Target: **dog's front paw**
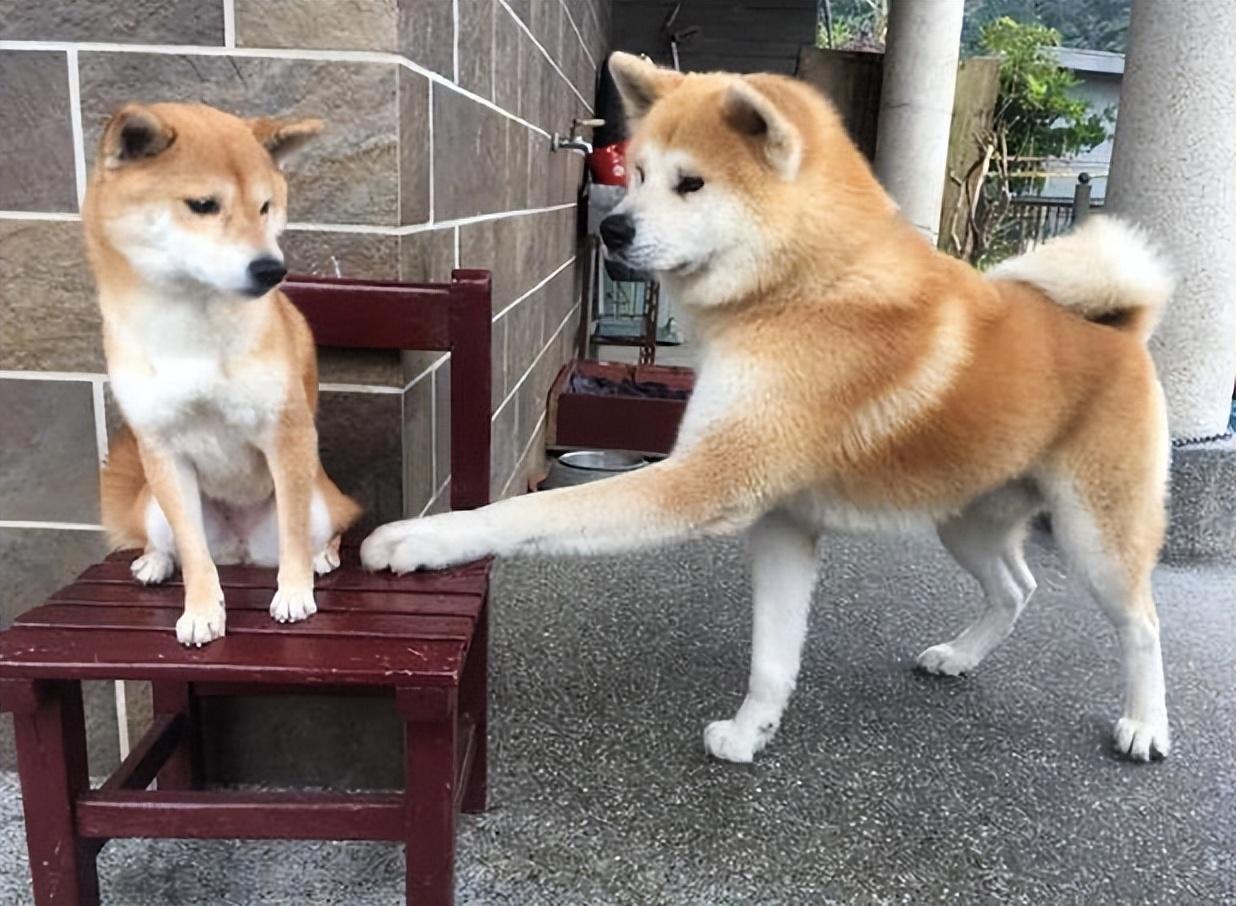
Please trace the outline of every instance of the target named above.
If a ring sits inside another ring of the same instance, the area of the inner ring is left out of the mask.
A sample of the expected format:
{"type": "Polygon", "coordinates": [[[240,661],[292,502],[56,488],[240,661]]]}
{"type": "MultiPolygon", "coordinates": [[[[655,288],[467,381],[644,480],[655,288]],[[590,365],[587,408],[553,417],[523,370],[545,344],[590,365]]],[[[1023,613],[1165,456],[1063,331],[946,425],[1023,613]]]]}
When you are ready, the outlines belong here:
{"type": "Polygon", "coordinates": [[[277,621],[281,623],[296,622],[303,620],[314,614],[317,610],[312,587],[306,588],[281,588],[276,591],[270,606],[270,615],[277,621]]]}
{"type": "Polygon", "coordinates": [[[1134,761],[1147,762],[1155,758],[1165,758],[1170,752],[1171,745],[1169,728],[1166,719],[1159,721],[1146,721],[1125,717],[1117,722],[1114,732],[1114,745],[1118,752],[1134,761]]]}
{"type": "Polygon", "coordinates": [[[173,572],[175,568],[174,559],[168,554],[158,551],[149,551],[132,561],[130,567],[131,572],[135,579],[144,585],[163,583],[173,572]]]}
{"type": "Polygon", "coordinates": [[[178,619],[176,625],[177,640],[183,645],[199,647],[225,635],[226,613],[221,601],[200,605],[186,605],[185,611],[178,619]]]}
{"type": "Polygon", "coordinates": [[[946,676],[959,676],[969,673],[977,667],[978,661],[967,652],[958,650],[950,643],[944,643],[930,647],[916,657],[916,668],[927,673],[946,676]]]}
{"type": "Polygon", "coordinates": [[[390,569],[398,574],[425,569],[441,569],[479,558],[493,552],[484,536],[484,524],[473,512],[457,512],[393,523],[377,528],[362,544],[360,552],[362,563],[370,570],[390,569]]]}
{"type": "Polygon", "coordinates": [[[715,758],[736,763],[751,763],[755,755],[766,743],[772,732],[762,734],[753,728],[747,727],[734,720],[713,721],[705,727],[704,742],[706,751],[715,758]]]}

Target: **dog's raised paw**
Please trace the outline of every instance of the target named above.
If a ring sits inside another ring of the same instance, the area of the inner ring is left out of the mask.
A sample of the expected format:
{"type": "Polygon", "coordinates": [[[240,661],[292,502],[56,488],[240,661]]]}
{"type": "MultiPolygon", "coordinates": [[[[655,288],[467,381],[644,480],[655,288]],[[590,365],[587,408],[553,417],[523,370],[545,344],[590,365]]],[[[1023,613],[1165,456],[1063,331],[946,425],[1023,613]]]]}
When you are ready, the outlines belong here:
{"type": "Polygon", "coordinates": [[[161,583],[171,576],[175,568],[174,560],[170,555],[157,551],[150,551],[132,561],[130,568],[132,574],[137,581],[145,585],[161,583]]]}
{"type": "Polygon", "coordinates": [[[314,557],[313,564],[314,572],[319,575],[325,575],[331,572],[340,566],[341,560],[337,547],[329,545],[314,557]]]}
{"type": "Polygon", "coordinates": [[[176,632],[178,641],[185,646],[199,647],[225,635],[226,613],[222,605],[214,604],[206,607],[197,607],[187,610],[177,619],[176,632]]]}
{"type": "Polygon", "coordinates": [[[966,654],[957,650],[951,643],[943,643],[928,648],[917,656],[915,663],[917,669],[930,674],[948,676],[960,676],[971,672],[977,665],[973,658],[966,654]]]}
{"type": "Polygon", "coordinates": [[[277,621],[283,623],[301,621],[316,613],[317,609],[312,588],[307,589],[280,589],[276,591],[270,606],[270,615],[277,621]]]}
{"type": "Polygon", "coordinates": [[[706,751],[715,758],[736,763],[749,763],[753,761],[754,756],[760,745],[758,734],[746,730],[733,720],[713,721],[707,725],[704,732],[704,743],[706,751]]]}
{"type": "Polygon", "coordinates": [[[1117,751],[1133,761],[1146,762],[1156,758],[1164,758],[1169,754],[1171,746],[1170,735],[1166,722],[1145,721],[1126,717],[1117,722],[1114,732],[1114,744],[1117,751]]]}

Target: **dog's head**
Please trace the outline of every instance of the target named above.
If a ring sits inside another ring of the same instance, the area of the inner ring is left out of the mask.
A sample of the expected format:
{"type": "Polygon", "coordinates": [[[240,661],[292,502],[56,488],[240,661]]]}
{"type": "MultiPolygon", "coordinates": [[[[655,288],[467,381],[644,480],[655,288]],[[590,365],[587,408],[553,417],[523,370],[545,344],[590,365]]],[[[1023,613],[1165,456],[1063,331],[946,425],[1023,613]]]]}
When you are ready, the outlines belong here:
{"type": "Polygon", "coordinates": [[[805,233],[842,233],[848,214],[892,210],[832,107],[811,88],[798,81],[774,75],[686,74],[661,68],[630,54],[614,53],[609,65],[633,131],[627,150],[628,194],[600,227],[609,254],[636,268],[653,272],[686,302],[699,305],[720,304],[749,292],[771,277],[793,243],[812,247],[805,233]]]}
{"type": "Polygon", "coordinates": [[[279,283],[286,272],[277,239],[287,223],[287,187],[280,167],[289,154],[322,129],[317,119],[243,119],[200,104],[127,104],[112,117],[103,131],[83,213],[92,248],[101,245],[123,257],[138,280],[156,287],[216,294],[262,296],[279,283]]]}

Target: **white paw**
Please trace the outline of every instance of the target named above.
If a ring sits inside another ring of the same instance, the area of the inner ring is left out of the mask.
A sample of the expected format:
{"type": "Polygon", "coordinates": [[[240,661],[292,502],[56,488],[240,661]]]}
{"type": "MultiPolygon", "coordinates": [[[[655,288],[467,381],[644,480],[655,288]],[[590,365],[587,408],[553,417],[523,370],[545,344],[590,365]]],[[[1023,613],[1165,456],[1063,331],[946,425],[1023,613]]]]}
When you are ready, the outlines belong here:
{"type": "Polygon", "coordinates": [[[378,528],[362,543],[360,554],[363,565],[370,570],[390,569],[398,574],[424,569],[439,569],[477,559],[493,552],[492,545],[485,539],[485,523],[476,512],[456,512],[392,523],[378,528]]]}
{"type": "Polygon", "coordinates": [[[1124,717],[1117,722],[1114,732],[1114,741],[1117,751],[1134,761],[1147,762],[1156,757],[1165,759],[1171,750],[1170,733],[1166,719],[1159,721],[1145,721],[1124,717]]]}
{"type": "Polygon", "coordinates": [[[177,640],[183,645],[199,647],[225,635],[226,613],[224,607],[218,603],[208,605],[192,607],[186,606],[186,610],[178,619],[176,625],[177,640]]]}
{"type": "Polygon", "coordinates": [[[162,583],[173,573],[175,567],[174,559],[168,554],[158,551],[149,551],[136,559],[130,564],[131,573],[138,582],[145,585],[162,583]]]}
{"type": "Polygon", "coordinates": [[[296,622],[306,619],[317,611],[311,587],[304,589],[277,589],[270,606],[270,614],[279,623],[296,622]]]}
{"type": "Polygon", "coordinates": [[[340,566],[341,560],[337,547],[334,545],[329,545],[316,555],[313,560],[313,569],[316,574],[320,575],[324,575],[329,573],[340,566]]]}
{"type": "Polygon", "coordinates": [[[775,732],[777,726],[769,725],[763,729],[738,723],[734,720],[713,721],[705,727],[704,742],[706,751],[715,758],[736,763],[749,763],[753,761],[754,755],[765,746],[775,732]]]}
{"type": "Polygon", "coordinates": [[[957,650],[951,643],[943,643],[931,647],[920,653],[916,659],[917,668],[928,673],[949,676],[959,676],[973,671],[978,664],[978,660],[969,653],[957,650]]]}

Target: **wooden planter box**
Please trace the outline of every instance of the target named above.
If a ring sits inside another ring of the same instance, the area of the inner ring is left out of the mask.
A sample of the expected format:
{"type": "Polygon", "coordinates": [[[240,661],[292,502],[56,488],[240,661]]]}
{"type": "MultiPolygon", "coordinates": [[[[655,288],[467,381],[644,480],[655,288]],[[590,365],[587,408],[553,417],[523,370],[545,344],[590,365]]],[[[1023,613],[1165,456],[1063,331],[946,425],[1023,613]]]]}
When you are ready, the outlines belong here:
{"type": "Polygon", "coordinates": [[[695,382],[692,369],[666,366],[648,366],[576,360],[567,363],[559,373],[550,390],[547,424],[547,445],[552,449],[588,449],[619,450],[653,456],[666,456],[672,448],[687,400],[695,382]],[[662,389],[662,395],[653,395],[653,389],[662,389]]]}

